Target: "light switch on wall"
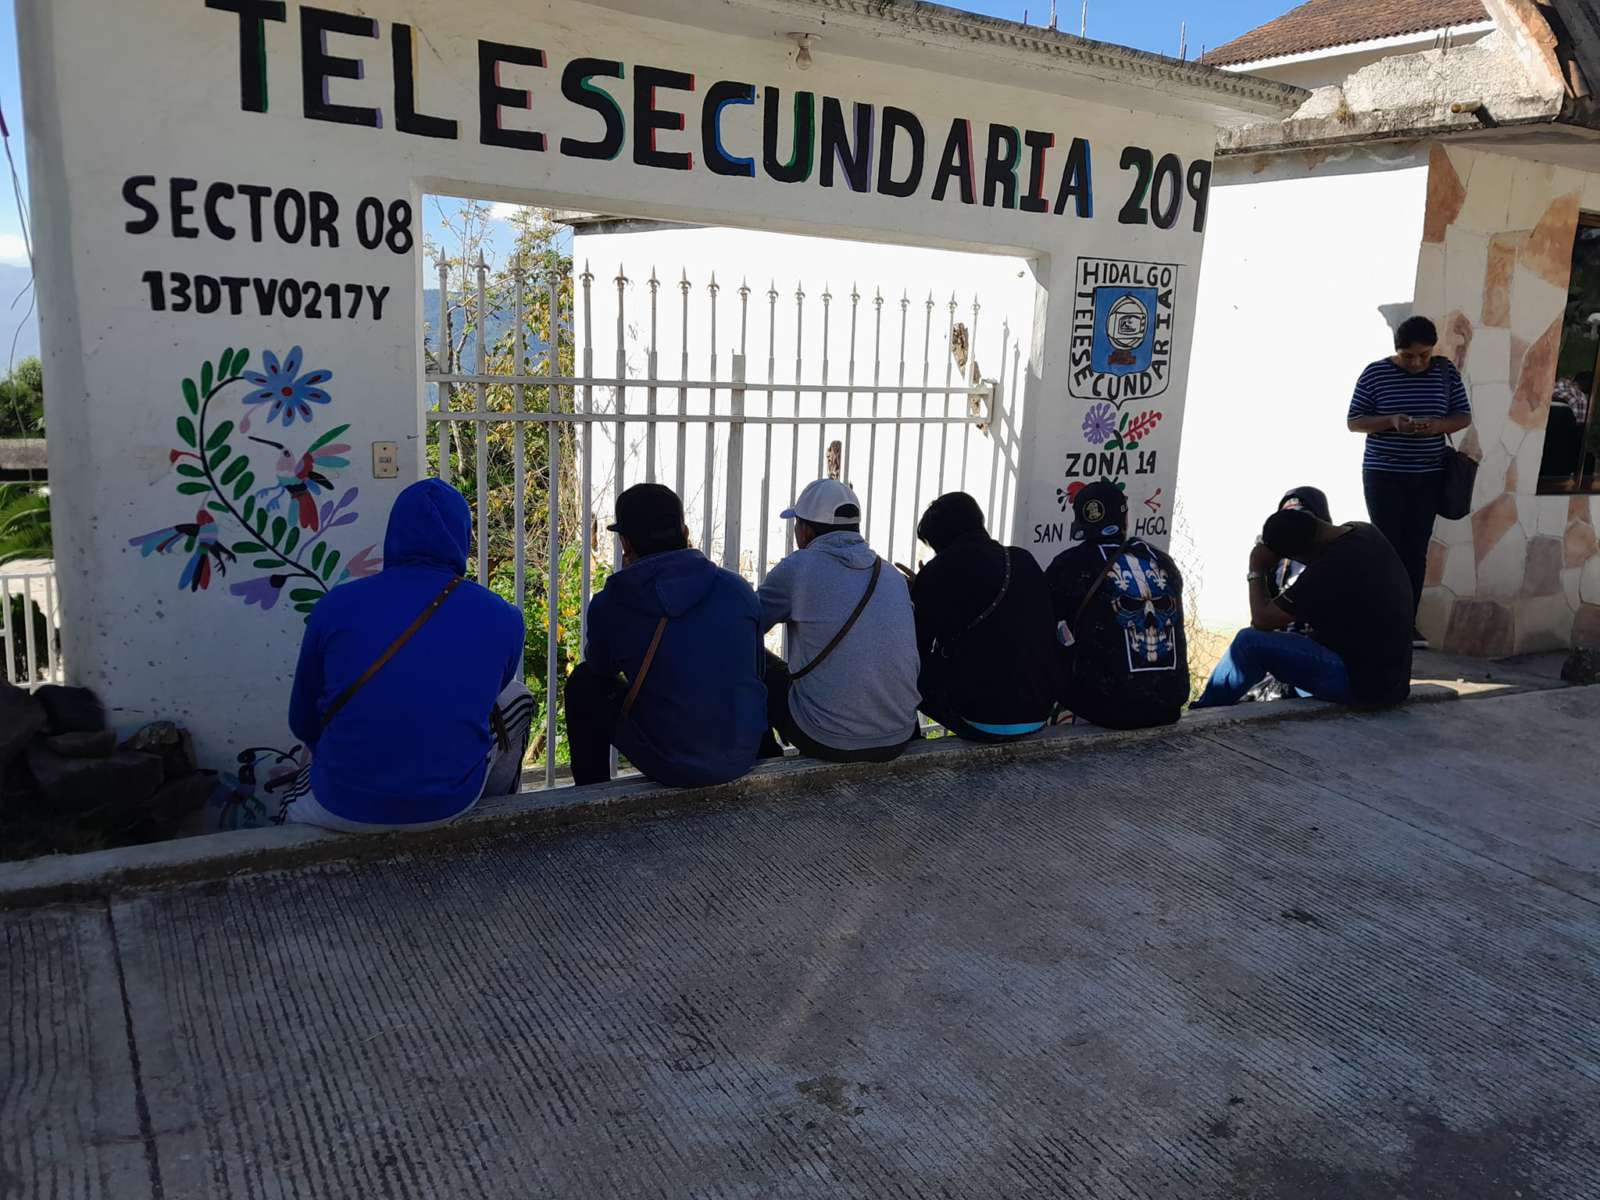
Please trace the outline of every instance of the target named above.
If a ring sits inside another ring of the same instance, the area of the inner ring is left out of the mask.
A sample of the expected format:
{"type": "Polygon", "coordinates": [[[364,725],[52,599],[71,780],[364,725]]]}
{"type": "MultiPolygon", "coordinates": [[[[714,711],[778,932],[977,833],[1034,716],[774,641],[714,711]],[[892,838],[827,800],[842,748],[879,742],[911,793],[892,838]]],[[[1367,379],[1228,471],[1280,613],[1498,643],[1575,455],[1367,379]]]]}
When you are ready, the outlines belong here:
{"type": "Polygon", "coordinates": [[[398,446],[397,442],[373,442],[372,447],[372,469],[374,479],[393,479],[399,477],[398,446]]]}

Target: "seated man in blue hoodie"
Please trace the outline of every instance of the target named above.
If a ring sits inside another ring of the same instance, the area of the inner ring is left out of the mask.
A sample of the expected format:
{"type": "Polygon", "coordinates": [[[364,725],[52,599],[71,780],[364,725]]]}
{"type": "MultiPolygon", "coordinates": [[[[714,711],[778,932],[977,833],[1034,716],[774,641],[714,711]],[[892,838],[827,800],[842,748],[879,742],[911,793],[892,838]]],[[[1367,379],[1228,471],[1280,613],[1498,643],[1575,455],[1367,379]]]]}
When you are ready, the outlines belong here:
{"type": "Polygon", "coordinates": [[[427,827],[448,822],[470,810],[481,797],[511,794],[517,787],[533,715],[533,698],[521,681],[524,623],[514,606],[464,577],[472,525],[470,509],[458,491],[434,478],[406,487],[390,511],[381,573],[337,586],[314,607],[307,623],[292,691],[289,719],[292,734],[313,752],[312,763],[282,793],[278,823],[304,823],[347,832],[427,827]]]}
{"type": "Polygon", "coordinates": [[[641,484],[626,490],[617,498],[615,523],[608,527],[621,537],[624,565],[589,603],[585,659],[569,676],[564,697],[574,782],[583,785],[610,778],[610,748],[614,746],[648,778],[673,787],[707,786],[739,778],[753,767],[766,727],[766,697],[761,675],[763,660],[757,599],[749,584],[689,547],[681,502],[673,490],[658,484],[641,484]]]}

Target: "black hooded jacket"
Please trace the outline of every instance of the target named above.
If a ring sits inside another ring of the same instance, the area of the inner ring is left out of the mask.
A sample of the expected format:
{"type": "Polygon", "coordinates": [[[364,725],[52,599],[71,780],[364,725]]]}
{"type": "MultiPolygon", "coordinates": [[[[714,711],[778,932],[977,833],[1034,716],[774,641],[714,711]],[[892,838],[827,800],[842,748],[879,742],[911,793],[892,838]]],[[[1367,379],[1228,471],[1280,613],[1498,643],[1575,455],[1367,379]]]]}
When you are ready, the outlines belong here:
{"type": "Polygon", "coordinates": [[[980,529],[949,544],[920,570],[912,594],[921,667],[919,682],[924,711],[939,719],[959,718],[978,724],[1007,725],[1043,722],[1049,718],[1058,688],[1057,664],[1050,597],[1041,568],[1028,551],[1004,547],[980,529]],[[1010,582],[1006,585],[1006,561],[1010,560],[1010,582]]]}

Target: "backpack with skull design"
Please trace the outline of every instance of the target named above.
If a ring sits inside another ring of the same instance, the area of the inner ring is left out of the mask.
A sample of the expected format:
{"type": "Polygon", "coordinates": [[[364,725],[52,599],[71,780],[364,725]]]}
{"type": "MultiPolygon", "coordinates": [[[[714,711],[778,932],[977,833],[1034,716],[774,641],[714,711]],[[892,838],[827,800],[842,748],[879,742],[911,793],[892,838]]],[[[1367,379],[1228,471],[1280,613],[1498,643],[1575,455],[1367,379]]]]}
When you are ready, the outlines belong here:
{"type": "Polygon", "coordinates": [[[1182,598],[1183,577],[1169,556],[1140,539],[1119,543],[1081,544],[1060,555],[1049,571],[1058,614],[1072,629],[1064,666],[1069,675],[1069,690],[1081,698],[1085,693],[1102,696],[1105,702],[1137,712],[1174,712],[1188,700],[1189,678],[1182,598]]]}

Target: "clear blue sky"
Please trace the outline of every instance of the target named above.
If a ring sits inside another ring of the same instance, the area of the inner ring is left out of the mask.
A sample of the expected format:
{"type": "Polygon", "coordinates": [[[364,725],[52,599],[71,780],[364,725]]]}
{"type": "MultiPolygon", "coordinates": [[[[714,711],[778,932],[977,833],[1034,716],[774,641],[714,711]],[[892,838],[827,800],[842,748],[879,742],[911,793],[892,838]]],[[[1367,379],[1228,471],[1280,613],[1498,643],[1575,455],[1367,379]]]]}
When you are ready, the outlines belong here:
{"type": "MultiPolygon", "coordinates": [[[[1203,48],[1216,46],[1294,7],[1298,0],[1089,0],[1088,35],[1093,38],[1173,55],[1178,52],[1180,23],[1187,20],[1190,56],[1197,56],[1203,48]]],[[[12,134],[11,147],[26,186],[26,166],[23,160],[22,115],[16,44],[14,0],[0,0],[0,102],[12,134]]],[[[1049,0],[946,0],[969,10],[1020,21],[1025,14],[1031,23],[1042,24],[1048,20],[1049,0]]],[[[8,177],[0,172],[0,262],[21,263],[20,227],[8,177]]],[[[1082,0],[1059,0],[1059,27],[1068,32],[1077,33],[1082,0]]],[[[202,0],[191,0],[198,10],[202,0]]]]}

